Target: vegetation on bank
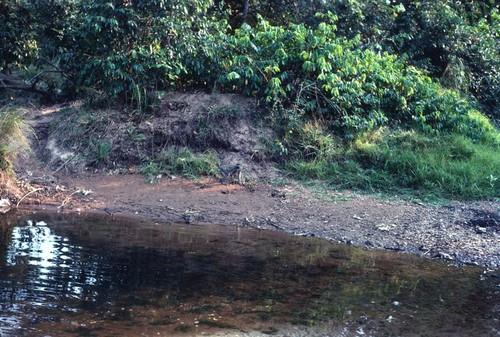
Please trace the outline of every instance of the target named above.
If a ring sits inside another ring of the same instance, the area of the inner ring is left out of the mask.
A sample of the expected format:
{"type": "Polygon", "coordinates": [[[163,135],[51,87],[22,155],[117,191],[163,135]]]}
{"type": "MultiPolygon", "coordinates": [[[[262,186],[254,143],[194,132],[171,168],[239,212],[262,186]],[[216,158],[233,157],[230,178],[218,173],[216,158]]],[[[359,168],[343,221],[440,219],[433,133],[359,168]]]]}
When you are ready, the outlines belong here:
{"type": "Polygon", "coordinates": [[[500,160],[497,147],[481,143],[474,143],[471,139],[457,134],[430,136],[418,132],[397,130],[387,131],[382,130],[373,135],[360,138],[340,149],[323,149],[335,153],[332,159],[327,156],[319,156],[313,159],[298,159],[287,162],[284,167],[295,177],[317,179],[337,188],[351,188],[374,192],[383,191],[393,194],[415,196],[423,200],[435,200],[443,197],[453,199],[485,199],[498,196],[498,175],[500,160]]]}
{"type": "Polygon", "coordinates": [[[21,110],[12,106],[7,105],[0,107],[0,173],[12,174],[12,162],[16,156],[21,154],[24,152],[29,150],[29,144],[27,137],[31,131],[30,127],[26,124],[21,115],[21,110]]]}
{"type": "MultiPolygon", "coordinates": [[[[500,189],[500,132],[491,120],[498,120],[500,85],[500,15],[494,2],[444,1],[334,1],[328,2],[282,1],[271,10],[267,1],[156,1],[40,1],[6,1],[1,5],[0,38],[5,47],[0,52],[0,63],[3,101],[12,88],[30,91],[47,100],[60,100],[81,97],[93,102],[94,106],[111,101],[128,105],[129,120],[146,120],[154,111],[161,91],[175,89],[242,93],[259,99],[266,108],[254,116],[276,131],[277,139],[267,139],[267,155],[291,175],[300,179],[318,179],[334,187],[394,192],[411,191],[422,197],[427,195],[464,199],[498,198],[500,189]],[[250,4],[250,12],[243,11],[245,3],[250,4]],[[285,11],[293,7],[303,11],[285,11]]],[[[192,175],[213,173],[216,160],[208,141],[200,157],[188,149],[167,147],[158,157],[145,159],[140,170],[151,177],[169,173],[192,175]]],[[[106,164],[110,144],[90,144],[95,164],[106,164]]],[[[8,169],[12,149],[3,136],[1,150],[2,170],[8,169]]],[[[9,120],[10,109],[1,109],[1,120],[9,120]]],[[[7,130],[20,130],[6,127],[1,134],[8,135],[7,130]]]]}

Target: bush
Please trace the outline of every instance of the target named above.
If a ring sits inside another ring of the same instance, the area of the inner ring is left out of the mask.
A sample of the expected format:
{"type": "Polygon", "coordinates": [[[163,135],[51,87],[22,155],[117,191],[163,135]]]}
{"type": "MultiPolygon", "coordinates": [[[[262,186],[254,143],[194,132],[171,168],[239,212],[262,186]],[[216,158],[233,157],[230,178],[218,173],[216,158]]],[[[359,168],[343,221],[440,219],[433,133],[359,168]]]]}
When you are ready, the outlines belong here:
{"type": "Polygon", "coordinates": [[[330,14],[314,29],[301,25],[292,24],[287,27],[273,26],[261,19],[255,28],[245,24],[227,39],[227,57],[222,65],[223,74],[219,80],[225,89],[239,91],[244,94],[262,97],[269,105],[272,111],[271,119],[274,123],[283,125],[293,132],[309,119],[320,121],[325,128],[348,139],[353,139],[363,132],[375,130],[383,126],[418,128],[426,133],[460,132],[474,139],[495,141],[499,134],[487,119],[480,120],[473,104],[453,90],[446,89],[419,70],[407,64],[405,58],[361,48],[359,38],[348,40],[336,36],[335,16],[330,14]]]}

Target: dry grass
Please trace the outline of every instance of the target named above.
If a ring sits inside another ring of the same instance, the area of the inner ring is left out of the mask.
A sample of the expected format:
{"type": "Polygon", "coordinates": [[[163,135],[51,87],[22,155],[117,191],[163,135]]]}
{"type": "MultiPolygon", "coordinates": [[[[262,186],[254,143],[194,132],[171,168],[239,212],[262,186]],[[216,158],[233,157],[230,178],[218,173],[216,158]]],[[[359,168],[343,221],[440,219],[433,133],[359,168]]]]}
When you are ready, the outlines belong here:
{"type": "Polygon", "coordinates": [[[19,155],[30,151],[30,145],[28,139],[28,135],[33,133],[33,129],[22,119],[23,111],[17,107],[11,106],[5,106],[0,109],[0,171],[4,173],[12,173],[12,161],[19,155]]]}

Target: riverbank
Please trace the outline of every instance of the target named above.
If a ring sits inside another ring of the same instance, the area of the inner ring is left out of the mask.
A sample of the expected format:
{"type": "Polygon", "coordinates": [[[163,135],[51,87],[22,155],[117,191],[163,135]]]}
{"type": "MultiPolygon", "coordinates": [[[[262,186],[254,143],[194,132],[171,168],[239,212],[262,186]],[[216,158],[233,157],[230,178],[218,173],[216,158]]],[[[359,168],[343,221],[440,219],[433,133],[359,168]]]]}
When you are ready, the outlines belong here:
{"type": "Polygon", "coordinates": [[[128,174],[87,173],[76,175],[55,174],[43,176],[39,171],[37,176],[20,176],[20,183],[37,191],[27,196],[20,202],[19,207],[25,209],[47,209],[69,212],[102,212],[110,215],[137,216],[153,219],[157,222],[199,224],[218,224],[249,227],[258,229],[289,232],[296,235],[321,237],[331,241],[372,249],[380,249],[413,254],[427,258],[448,260],[452,264],[462,265],[469,264],[495,269],[500,267],[500,225],[499,204],[495,202],[451,202],[446,205],[431,205],[394,198],[390,199],[344,191],[331,191],[308,188],[292,182],[281,186],[260,182],[252,182],[244,186],[236,184],[222,185],[212,178],[196,182],[181,178],[170,177],[151,184],[141,175],[128,174]]]}
{"type": "MultiPolygon", "coordinates": [[[[73,149],[63,140],[69,138],[67,121],[73,114],[65,114],[63,105],[28,110],[25,117],[34,131],[31,143],[32,152],[14,162],[17,182],[1,182],[0,198],[9,198],[13,204],[26,209],[47,209],[72,212],[102,212],[110,215],[139,216],[163,222],[199,224],[219,224],[287,232],[297,235],[321,237],[331,241],[373,249],[380,249],[418,255],[426,258],[443,259],[458,265],[470,264],[495,269],[500,267],[500,201],[463,202],[453,201],[446,204],[434,205],[401,198],[324,189],[319,183],[311,188],[285,178],[274,170],[270,162],[250,160],[246,157],[254,158],[254,142],[264,130],[250,132],[249,125],[243,124],[237,129],[241,131],[231,138],[220,138],[234,144],[225,152],[219,153],[222,162],[243,162],[247,182],[242,186],[237,184],[221,185],[216,179],[202,178],[197,181],[173,176],[155,177],[154,182],[138,173],[139,169],[131,154],[138,155],[136,145],[127,143],[126,122],[115,119],[108,122],[120,157],[127,159],[119,163],[110,163],[109,167],[96,168],[85,161],[85,153],[73,149]]],[[[204,95],[183,95],[181,99],[189,99],[189,105],[200,114],[207,109],[215,97],[204,95]]],[[[231,96],[216,96],[222,102],[240,100],[238,106],[252,105],[244,98],[231,96]]],[[[175,120],[174,126],[186,125],[178,120],[187,114],[171,113],[169,118],[175,120]]],[[[155,131],[165,123],[165,119],[157,118],[155,131]]],[[[153,143],[153,138],[145,138],[144,143],[153,143]]],[[[153,132],[150,137],[157,136],[158,132],[153,132]]]]}

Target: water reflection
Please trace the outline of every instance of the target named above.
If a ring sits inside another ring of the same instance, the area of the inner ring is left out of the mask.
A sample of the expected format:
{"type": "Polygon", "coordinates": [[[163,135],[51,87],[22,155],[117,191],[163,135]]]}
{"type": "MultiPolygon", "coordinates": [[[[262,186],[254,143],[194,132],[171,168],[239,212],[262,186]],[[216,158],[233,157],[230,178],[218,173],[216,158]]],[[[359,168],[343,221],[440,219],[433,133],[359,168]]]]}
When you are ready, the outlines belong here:
{"type": "Polygon", "coordinates": [[[285,324],[320,325],[328,332],[339,331],[348,336],[362,334],[377,336],[425,335],[440,336],[498,336],[500,291],[495,279],[478,268],[458,268],[405,255],[365,251],[331,244],[323,240],[299,238],[279,233],[218,226],[159,225],[145,221],[88,215],[84,216],[39,213],[5,217],[0,225],[0,336],[171,336],[177,334],[184,336],[212,333],[221,329],[258,330],[273,333],[285,329],[285,324]]]}

